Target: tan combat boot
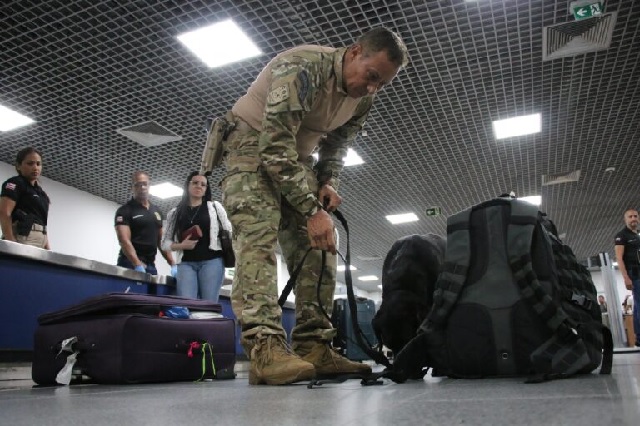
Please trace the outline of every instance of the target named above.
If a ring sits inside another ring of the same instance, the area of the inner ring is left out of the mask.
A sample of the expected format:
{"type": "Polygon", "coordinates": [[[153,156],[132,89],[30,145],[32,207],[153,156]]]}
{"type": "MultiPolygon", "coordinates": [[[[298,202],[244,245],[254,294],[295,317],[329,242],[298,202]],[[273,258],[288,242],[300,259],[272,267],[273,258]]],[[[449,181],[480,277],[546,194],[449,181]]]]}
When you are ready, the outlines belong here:
{"type": "Polygon", "coordinates": [[[326,375],[353,374],[370,374],[372,370],[368,365],[352,361],[340,355],[332,349],[330,343],[318,341],[298,341],[293,344],[294,351],[301,356],[303,360],[314,364],[317,376],[326,375]]]}
{"type": "Polygon", "coordinates": [[[313,364],[303,360],[298,356],[292,352],[284,338],[279,335],[267,335],[257,339],[255,344],[251,351],[251,357],[249,375],[249,384],[254,385],[260,384],[277,385],[288,384],[300,381],[311,380],[315,375],[315,370],[313,364]]]}

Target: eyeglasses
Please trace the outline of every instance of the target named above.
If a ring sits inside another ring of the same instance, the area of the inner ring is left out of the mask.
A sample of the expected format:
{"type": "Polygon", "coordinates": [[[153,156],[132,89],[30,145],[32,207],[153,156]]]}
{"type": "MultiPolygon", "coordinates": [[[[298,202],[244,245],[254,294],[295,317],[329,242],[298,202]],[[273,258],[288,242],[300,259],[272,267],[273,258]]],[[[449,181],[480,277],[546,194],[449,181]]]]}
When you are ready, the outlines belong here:
{"type": "Polygon", "coordinates": [[[147,187],[149,186],[149,182],[145,182],[143,181],[141,182],[135,182],[133,185],[133,186],[138,187],[147,187]]]}
{"type": "Polygon", "coordinates": [[[205,187],[207,186],[207,184],[206,182],[194,181],[190,181],[190,184],[194,186],[198,186],[205,187]]]}

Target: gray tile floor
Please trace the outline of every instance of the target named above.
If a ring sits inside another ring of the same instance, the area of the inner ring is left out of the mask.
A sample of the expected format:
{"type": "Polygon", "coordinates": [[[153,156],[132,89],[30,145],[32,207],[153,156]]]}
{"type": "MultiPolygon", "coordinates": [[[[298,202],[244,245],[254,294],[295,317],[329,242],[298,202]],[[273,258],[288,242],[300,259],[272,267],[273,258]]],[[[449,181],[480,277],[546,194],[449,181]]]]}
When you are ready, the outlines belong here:
{"type": "Polygon", "coordinates": [[[77,385],[69,387],[33,388],[28,365],[0,365],[0,425],[117,425],[121,426],[136,425],[207,425],[431,425],[640,425],[640,353],[614,355],[614,367],[612,376],[591,375],[534,385],[523,384],[521,379],[461,380],[427,378],[423,381],[399,385],[387,381],[381,386],[362,387],[358,381],[324,385],[310,390],[304,384],[275,387],[247,385],[246,363],[239,363],[239,379],[219,382],[113,386],[101,385],[77,385]]]}

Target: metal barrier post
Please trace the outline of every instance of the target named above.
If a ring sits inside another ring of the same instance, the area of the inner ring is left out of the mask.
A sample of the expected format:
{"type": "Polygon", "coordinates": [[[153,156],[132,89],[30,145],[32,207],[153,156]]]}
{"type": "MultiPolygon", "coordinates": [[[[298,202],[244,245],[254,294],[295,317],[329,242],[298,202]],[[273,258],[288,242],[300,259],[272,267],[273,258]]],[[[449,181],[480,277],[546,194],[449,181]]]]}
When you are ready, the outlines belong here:
{"type": "Polygon", "coordinates": [[[607,309],[613,340],[614,348],[626,348],[626,336],[624,331],[623,318],[621,307],[621,303],[618,294],[614,269],[608,253],[599,253],[600,267],[607,303],[607,309]]]}

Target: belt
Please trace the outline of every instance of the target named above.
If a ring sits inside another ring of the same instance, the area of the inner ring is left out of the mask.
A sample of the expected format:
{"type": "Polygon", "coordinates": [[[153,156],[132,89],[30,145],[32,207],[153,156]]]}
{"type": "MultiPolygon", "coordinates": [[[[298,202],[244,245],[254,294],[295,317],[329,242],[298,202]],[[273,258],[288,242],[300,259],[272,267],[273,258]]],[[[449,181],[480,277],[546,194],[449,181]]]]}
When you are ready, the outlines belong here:
{"type": "Polygon", "coordinates": [[[31,229],[32,231],[36,231],[44,233],[46,233],[46,226],[38,224],[33,224],[31,229]]]}

